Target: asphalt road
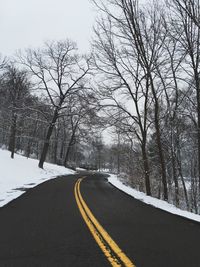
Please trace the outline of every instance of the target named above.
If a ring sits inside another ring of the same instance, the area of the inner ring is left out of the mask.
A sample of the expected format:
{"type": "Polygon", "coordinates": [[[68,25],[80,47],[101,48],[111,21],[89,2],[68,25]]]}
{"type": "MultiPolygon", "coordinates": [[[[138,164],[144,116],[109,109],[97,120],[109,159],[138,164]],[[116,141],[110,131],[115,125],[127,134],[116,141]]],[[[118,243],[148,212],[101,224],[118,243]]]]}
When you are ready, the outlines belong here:
{"type": "Polygon", "coordinates": [[[52,267],[87,267],[127,266],[146,267],[200,267],[200,224],[195,223],[144,204],[132,198],[110,185],[105,177],[99,174],[92,175],[88,174],[82,174],[56,178],[29,190],[19,198],[0,209],[0,267],[52,267]],[[78,180],[84,176],[84,180],[78,180]]]}

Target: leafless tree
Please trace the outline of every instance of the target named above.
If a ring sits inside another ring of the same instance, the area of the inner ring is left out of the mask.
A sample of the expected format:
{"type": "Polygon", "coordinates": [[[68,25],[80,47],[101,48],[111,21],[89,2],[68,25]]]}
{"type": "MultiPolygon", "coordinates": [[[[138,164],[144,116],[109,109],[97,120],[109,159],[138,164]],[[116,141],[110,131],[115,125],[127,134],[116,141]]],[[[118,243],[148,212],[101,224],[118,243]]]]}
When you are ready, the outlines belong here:
{"type": "Polygon", "coordinates": [[[7,92],[6,96],[10,99],[7,99],[7,103],[9,107],[9,111],[11,112],[10,125],[9,149],[11,152],[11,158],[14,158],[15,148],[16,143],[17,123],[18,117],[20,113],[22,114],[25,105],[25,101],[28,97],[30,94],[30,82],[28,81],[27,74],[26,72],[18,70],[13,64],[10,64],[5,67],[5,72],[3,76],[3,87],[7,92]]]}
{"type": "MultiPolygon", "coordinates": [[[[64,158],[63,165],[67,167],[69,159],[70,153],[70,152],[74,146],[77,142],[78,140],[80,143],[83,138],[84,140],[84,132],[90,131],[91,126],[95,126],[96,124],[95,120],[96,116],[96,99],[93,94],[92,92],[89,94],[85,94],[73,96],[72,98],[69,98],[69,103],[68,108],[65,112],[65,114],[67,110],[67,113],[71,116],[67,116],[68,120],[69,128],[70,135],[69,133],[68,143],[66,147],[65,157],[64,158]]],[[[88,135],[87,132],[86,135],[88,135]]]]}
{"type": "MultiPolygon", "coordinates": [[[[162,64],[163,56],[162,58],[163,45],[166,35],[163,25],[163,14],[157,6],[153,6],[148,12],[140,8],[138,1],[108,1],[106,5],[100,1],[94,1],[104,15],[103,19],[99,21],[96,30],[96,35],[98,38],[98,43],[95,48],[100,48],[99,53],[96,57],[100,63],[97,69],[104,70],[105,74],[112,76],[118,82],[113,82],[106,87],[112,92],[117,89],[118,90],[124,89],[132,100],[134,105],[134,113],[130,114],[115,98],[114,100],[120,109],[126,111],[140,130],[140,140],[142,136],[143,162],[148,162],[145,150],[147,139],[148,117],[148,107],[151,101],[151,105],[154,105],[154,111],[153,120],[155,128],[163,187],[164,195],[164,199],[168,200],[168,195],[166,171],[165,159],[161,140],[160,117],[160,110],[159,97],[160,93],[156,85],[155,76],[155,69],[158,64],[162,64]],[[141,101],[143,106],[143,111],[141,111],[141,105],[141,101]],[[105,62],[105,56],[108,58],[105,62]],[[150,101],[150,93],[152,97],[150,101]],[[107,61],[107,66],[104,65],[107,61]],[[111,7],[109,10],[109,4],[111,7]]],[[[147,191],[150,195],[149,181],[149,177],[148,165],[145,169],[147,191]]],[[[111,78],[107,78],[110,82],[111,78]]]]}
{"type": "Polygon", "coordinates": [[[41,49],[36,50],[28,49],[24,55],[22,54],[19,55],[20,62],[30,70],[35,80],[36,86],[39,90],[41,96],[45,95],[47,97],[48,101],[51,106],[53,111],[53,115],[47,129],[46,135],[39,163],[39,167],[42,168],[48,151],[50,139],[54,128],[61,111],[67,107],[67,100],[69,96],[75,95],[85,90],[84,85],[84,78],[89,72],[89,58],[77,55],[77,48],[75,43],[69,40],[63,41],[45,43],[45,46],[41,49]]]}
{"type": "Polygon", "coordinates": [[[198,0],[173,0],[173,2],[169,1],[170,4],[173,3],[176,10],[180,13],[185,13],[185,16],[186,14],[188,18],[190,18],[197,27],[200,27],[200,20],[199,16],[200,8],[200,1],[198,0]]]}
{"type": "Polygon", "coordinates": [[[179,39],[182,49],[186,54],[185,64],[184,68],[185,74],[184,74],[188,81],[191,87],[195,90],[196,94],[196,115],[197,126],[196,128],[198,144],[198,169],[199,191],[200,189],[200,90],[199,92],[200,84],[200,79],[199,75],[200,71],[200,29],[199,25],[200,17],[200,4],[198,0],[188,0],[190,1],[181,0],[183,1],[175,0],[170,1],[171,5],[171,24],[173,24],[176,33],[182,30],[182,34],[179,39]]]}

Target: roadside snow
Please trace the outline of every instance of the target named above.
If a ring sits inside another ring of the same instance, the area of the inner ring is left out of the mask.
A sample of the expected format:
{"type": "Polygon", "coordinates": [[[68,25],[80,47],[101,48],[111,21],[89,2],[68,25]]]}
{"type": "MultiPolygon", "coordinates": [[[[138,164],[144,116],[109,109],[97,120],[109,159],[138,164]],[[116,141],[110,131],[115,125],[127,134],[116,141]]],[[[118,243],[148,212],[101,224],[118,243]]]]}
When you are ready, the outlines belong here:
{"type": "Polygon", "coordinates": [[[109,183],[110,183],[122,191],[135,198],[145,203],[173,214],[181,216],[195,221],[200,222],[200,215],[197,215],[193,213],[176,208],[174,205],[170,204],[165,201],[157,199],[152,197],[146,196],[146,194],[142,192],[140,192],[128,186],[123,184],[118,178],[116,175],[110,174],[109,173],[110,177],[109,176],[108,179],[109,183]]]}
{"type": "Polygon", "coordinates": [[[77,167],[76,170],[77,171],[88,171],[86,169],[77,167]]]}
{"type": "Polygon", "coordinates": [[[46,163],[44,165],[44,170],[38,168],[38,160],[31,159],[15,154],[15,158],[13,159],[10,158],[10,152],[0,149],[0,167],[1,165],[0,172],[0,207],[6,204],[19,196],[24,193],[26,188],[31,188],[45,181],[57,177],[55,176],[71,174],[76,173],[71,170],[57,165],[46,163]]]}

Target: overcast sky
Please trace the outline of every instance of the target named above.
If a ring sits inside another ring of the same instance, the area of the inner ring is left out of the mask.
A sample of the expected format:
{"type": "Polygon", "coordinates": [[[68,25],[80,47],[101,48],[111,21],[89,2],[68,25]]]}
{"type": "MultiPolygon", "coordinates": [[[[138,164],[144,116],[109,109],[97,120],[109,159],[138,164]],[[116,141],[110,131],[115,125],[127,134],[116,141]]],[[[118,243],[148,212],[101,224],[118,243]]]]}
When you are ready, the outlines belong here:
{"type": "Polygon", "coordinates": [[[78,46],[81,50],[81,52],[87,52],[89,49],[89,41],[91,37],[95,14],[94,8],[89,0],[0,0],[0,31],[1,35],[0,48],[0,53],[4,55],[12,55],[17,49],[21,49],[29,47],[37,47],[42,45],[43,41],[48,40],[56,39],[56,40],[69,38],[77,42],[78,46]]]}

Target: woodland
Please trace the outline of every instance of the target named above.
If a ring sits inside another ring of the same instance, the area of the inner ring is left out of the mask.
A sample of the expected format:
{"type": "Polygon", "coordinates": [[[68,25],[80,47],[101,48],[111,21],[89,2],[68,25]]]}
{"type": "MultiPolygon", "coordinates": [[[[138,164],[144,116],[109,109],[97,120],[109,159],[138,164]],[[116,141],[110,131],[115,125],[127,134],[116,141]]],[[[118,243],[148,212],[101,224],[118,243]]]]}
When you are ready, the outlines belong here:
{"type": "Polygon", "coordinates": [[[80,54],[75,42],[69,39],[46,42],[40,48],[18,51],[11,59],[0,55],[0,147],[10,150],[13,160],[16,152],[38,160],[38,167],[44,168],[45,161],[72,168],[80,167],[92,170],[106,171],[120,175],[125,183],[147,194],[169,202],[179,207],[200,214],[200,202],[200,4],[199,0],[186,0],[148,1],[148,6],[137,0],[91,0],[98,11],[91,43],[91,52],[86,55],[80,54]],[[110,142],[105,142],[109,135],[110,142]]]}

